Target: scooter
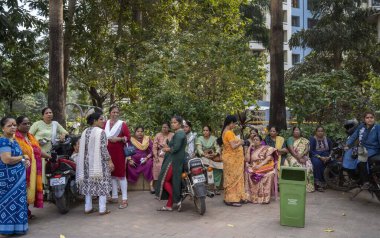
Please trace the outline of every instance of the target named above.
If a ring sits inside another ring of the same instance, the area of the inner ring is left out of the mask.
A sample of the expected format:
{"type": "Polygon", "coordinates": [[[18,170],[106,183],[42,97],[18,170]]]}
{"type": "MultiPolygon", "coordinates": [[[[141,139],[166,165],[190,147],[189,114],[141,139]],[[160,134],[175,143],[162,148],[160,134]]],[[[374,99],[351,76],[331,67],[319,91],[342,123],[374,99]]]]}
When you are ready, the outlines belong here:
{"type": "Polygon", "coordinates": [[[75,181],[76,171],[76,165],[74,161],[70,160],[69,153],[70,155],[71,138],[67,136],[65,142],[58,142],[52,146],[51,153],[51,159],[48,159],[46,166],[46,177],[48,182],[47,187],[48,185],[48,201],[55,203],[58,209],[61,214],[66,214],[70,209],[71,204],[73,204],[79,196],[78,188],[75,181]]]}
{"type": "MultiPolygon", "coordinates": [[[[206,176],[208,171],[208,175],[212,172],[212,168],[208,168],[205,166],[200,158],[193,158],[186,161],[184,171],[182,174],[182,200],[183,202],[188,195],[193,201],[197,211],[201,215],[205,214],[206,209],[206,205],[205,201],[207,195],[211,198],[214,197],[214,193],[208,191],[206,183],[209,176],[206,176]]],[[[210,182],[214,179],[213,178],[209,178],[210,182]]]]}

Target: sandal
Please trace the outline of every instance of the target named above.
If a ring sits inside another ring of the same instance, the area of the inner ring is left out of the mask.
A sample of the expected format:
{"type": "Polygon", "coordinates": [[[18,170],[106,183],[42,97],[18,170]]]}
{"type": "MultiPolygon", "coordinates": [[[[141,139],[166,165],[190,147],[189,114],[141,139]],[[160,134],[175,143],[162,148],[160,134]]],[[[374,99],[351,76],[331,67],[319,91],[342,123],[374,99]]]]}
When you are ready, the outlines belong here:
{"type": "Polygon", "coordinates": [[[115,203],[113,204],[118,203],[118,198],[110,198],[112,199],[108,199],[109,204],[110,203],[115,203]]]}
{"type": "Polygon", "coordinates": [[[98,209],[94,208],[90,209],[92,210],[86,211],[84,212],[86,215],[91,214],[98,211],[98,209]]]}
{"type": "Polygon", "coordinates": [[[106,215],[112,212],[109,210],[104,211],[106,212],[99,212],[99,215],[103,216],[101,215],[106,215]]]}
{"type": "Polygon", "coordinates": [[[163,207],[156,210],[158,211],[172,211],[173,209],[165,206],[163,207]]]}
{"type": "Polygon", "coordinates": [[[221,193],[217,188],[215,191],[214,189],[214,194],[217,195],[221,195],[221,193]]]}
{"type": "Polygon", "coordinates": [[[182,202],[178,202],[177,205],[177,211],[180,212],[182,208],[182,202]]]}
{"type": "Polygon", "coordinates": [[[36,216],[31,214],[29,216],[28,214],[28,219],[31,220],[36,218],[36,216]]]}
{"type": "Polygon", "coordinates": [[[231,202],[226,202],[225,203],[227,206],[240,207],[243,205],[241,203],[231,202]]]}
{"type": "Polygon", "coordinates": [[[124,209],[128,207],[128,203],[127,200],[123,200],[121,204],[120,204],[118,208],[120,209],[124,209]]]}

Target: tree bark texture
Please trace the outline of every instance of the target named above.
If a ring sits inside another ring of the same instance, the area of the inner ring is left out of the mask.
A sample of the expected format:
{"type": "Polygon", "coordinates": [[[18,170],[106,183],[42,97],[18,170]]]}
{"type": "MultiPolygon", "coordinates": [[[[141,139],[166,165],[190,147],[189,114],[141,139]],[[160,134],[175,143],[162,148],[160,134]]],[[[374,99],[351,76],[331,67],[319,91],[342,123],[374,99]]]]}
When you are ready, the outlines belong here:
{"type": "Polygon", "coordinates": [[[67,96],[67,92],[68,82],[70,63],[70,56],[72,41],[72,34],[75,10],[76,8],[76,4],[77,0],[69,0],[68,5],[68,13],[66,19],[64,37],[64,91],[65,99],[67,96]]]}
{"type": "Polygon", "coordinates": [[[286,129],[286,119],[285,96],[284,71],[284,63],[283,40],[283,25],[282,0],[271,0],[270,11],[271,9],[271,25],[270,48],[270,115],[270,125],[276,126],[280,129],[286,129]]]}
{"type": "Polygon", "coordinates": [[[65,126],[65,108],[66,100],[65,102],[64,73],[64,67],[63,60],[64,62],[63,45],[63,0],[49,0],[49,37],[50,41],[49,62],[49,75],[48,98],[48,106],[53,110],[55,118],[61,125],[65,126]]]}

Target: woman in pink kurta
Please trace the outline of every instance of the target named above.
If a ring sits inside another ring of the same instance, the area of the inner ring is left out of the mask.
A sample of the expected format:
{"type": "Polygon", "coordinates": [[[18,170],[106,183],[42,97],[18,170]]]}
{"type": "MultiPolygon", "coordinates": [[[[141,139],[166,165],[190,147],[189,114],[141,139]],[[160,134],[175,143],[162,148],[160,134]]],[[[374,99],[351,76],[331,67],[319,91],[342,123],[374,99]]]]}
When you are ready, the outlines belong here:
{"type": "Polygon", "coordinates": [[[109,111],[110,115],[110,120],[108,120],[105,126],[105,132],[107,136],[108,142],[107,147],[113,163],[115,168],[111,175],[112,177],[112,202],[118,202],[118,181],[119,181],[122,194],[122,202],[119,206],[120,209],[126,208],[128,206],[127,199],[127,191],[126,168],[126,162],[124,153],[124,149],[125,143],[130,142],[130,133],[127,124],[119,119],[119,108],[115,106],[112,106],[109,111]]]}
{"type": "Polygon", "coordinates": [[[160,173],[162,164],[163,162],[165,153],[161,150],[166,146],[167,146],[167,142],[170,141],[174,134],[173,133],[169,131],[170,127],[169,123],[163,123],[161,132],[156,135],[153,144],[153,158],[154,156],[153,165],[153,177],[154,181],[158,180],[158,177],[160,173]]]}

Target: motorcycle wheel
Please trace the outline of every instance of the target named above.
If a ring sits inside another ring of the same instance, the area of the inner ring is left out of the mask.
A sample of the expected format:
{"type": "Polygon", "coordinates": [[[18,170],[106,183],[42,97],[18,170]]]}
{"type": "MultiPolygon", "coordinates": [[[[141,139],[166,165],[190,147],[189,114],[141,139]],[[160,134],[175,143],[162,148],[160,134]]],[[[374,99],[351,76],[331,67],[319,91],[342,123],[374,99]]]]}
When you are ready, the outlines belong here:
{"type": "Polygon", "coordinates": [[[70,206],[70,191],[67,189],[66,188],[64,195],[60,198],[55,198],[55,203],[58,209],[61,214],[64,214],[68,213],[70,206]]]}
{"type": "Polygon", "coordinates": [[[334,168],[330,166],[326,166],[325,170],[324,171],[324,178],[329,188],[340,191],[347,191],[351,190],[351,188],[347,186],[341,185],[342,184],[345,182],[343,180],[342,182],[339,174],[339,171],[334,171],[334,168]]]}
{"type": "MultiPolygon", "coordinates": [[[[377,198],[380,203],[380,190],[374,190],[373,192],[377,198]]],[[[374,182],[373,185],[375,188],[380,189],[380,185],[379,185],[374,182]]]]}
{"type": "Polygon", "coordinates": [[[203,215],[205,213],[206,209],[205,197],[199,197],[201,198],[195,197],[194,198],[194,203],[196,207],[197,211],[200,215],[203,215]]]}

